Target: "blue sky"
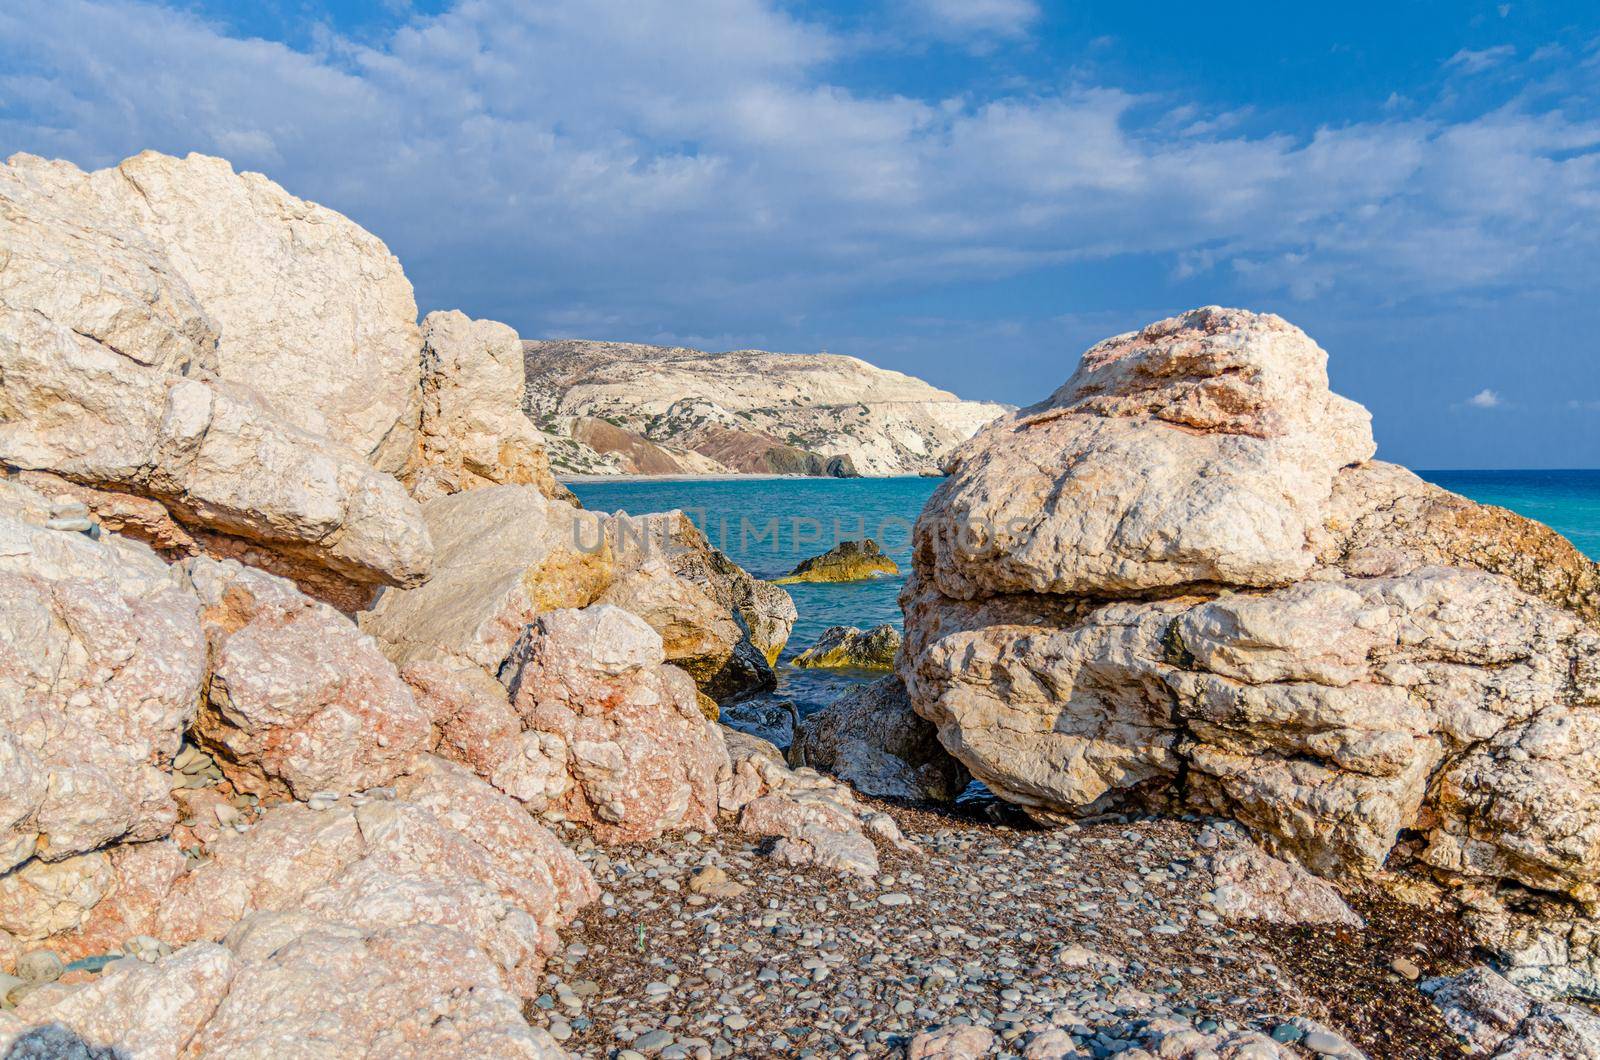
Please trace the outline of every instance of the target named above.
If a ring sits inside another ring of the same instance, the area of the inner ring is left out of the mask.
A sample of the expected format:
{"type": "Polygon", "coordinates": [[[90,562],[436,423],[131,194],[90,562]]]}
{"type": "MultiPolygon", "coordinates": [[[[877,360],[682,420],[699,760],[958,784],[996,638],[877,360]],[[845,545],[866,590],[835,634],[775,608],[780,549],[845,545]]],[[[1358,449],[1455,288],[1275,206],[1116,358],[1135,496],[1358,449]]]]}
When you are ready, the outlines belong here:
{"type": "Polygon", "coordinates": [[[1278,311],[1329,349],[1335,387],[1372,408],[1383,456],[1422,467],[1600,466],[1600,10],[1592,3],[1045,3],[1040,0],[910,0],[806,4],[768,0],[380,0],[314,4],[300,0],[9,0],[0,7],[0,155],[22,150],[101,167],[142,149],[219,154],[351,216],[384,238],[406,266],[423,310],[452,307],[509,322],[525,334],[853,353],[972,396],[1031,403],[1063,381],[1088,343],[1192,306],[1212,302],[1278,311]]]}

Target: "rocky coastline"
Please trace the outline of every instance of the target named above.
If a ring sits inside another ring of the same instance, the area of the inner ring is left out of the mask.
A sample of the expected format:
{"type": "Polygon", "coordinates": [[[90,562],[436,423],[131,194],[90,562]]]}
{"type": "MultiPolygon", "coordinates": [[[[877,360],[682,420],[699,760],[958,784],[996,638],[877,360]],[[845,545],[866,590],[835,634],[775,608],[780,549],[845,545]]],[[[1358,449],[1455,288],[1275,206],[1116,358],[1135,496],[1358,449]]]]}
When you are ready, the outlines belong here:
{"type": "MultiPolygon", "coordinates": [[[[855,363],[728,362],[798,389],[814,422],[797,451],[873,473],[928,471],[939,448],[947,477],[918,521],[903,632],[830,630],[819,663],[894,667],[800,724],[785,749],[719,723],[722,707],[769,686],[798,614],[786,590],[742,571],[682,516],[586,512],[551,472],[566,442],[538,425],[600,368],[656,379],[697,370],[683,351],[527,344],[507,325],[418,308],[399,261],[355,223],[217,159],[144,154],[98,173],[19,154],[0,171],[0,1056],[44,1058],[521,1057],[527,1060],[756,1057],[1579,1058],[1600,1055],[1600,569],[1546,527],[1448,494],[1378,460],[1366,411],[1330,392],[1323,350],[1282,318],[1209,306],[1094,346],[1062,389],[1029,409],[973,408],[911,380],[855,363]],[[857,384],[921,441],[826,448],[857,384]]],[[[744,454],[731,382],[723,404],[673,403],[649,431],[604,420],[621,406],[593,395],[583,435],[654,469],[685,438],[744,454]]]]}
{"type": "Polygon", "coordinates": [[[525,341],[527,380],[523,408],[548,436],[551,459],[562,474],[693,476],[736,474],[860,477],[935,474],[945,454],[1009,408],[992,402],[966,401],[913,377],[875,367],[859,359],[823,353],[802,355],[749,350],[713,353],[683,348],[577,340],[525,341]]]}

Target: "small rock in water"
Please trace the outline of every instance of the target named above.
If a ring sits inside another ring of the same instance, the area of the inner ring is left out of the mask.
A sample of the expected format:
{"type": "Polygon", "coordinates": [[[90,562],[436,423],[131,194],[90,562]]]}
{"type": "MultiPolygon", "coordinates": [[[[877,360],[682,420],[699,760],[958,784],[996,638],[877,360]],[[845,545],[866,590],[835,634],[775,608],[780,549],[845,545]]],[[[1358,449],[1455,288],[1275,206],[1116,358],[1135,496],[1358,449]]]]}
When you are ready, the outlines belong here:
{"type": "Polygon", "coordinates": [[[1414,981],[1421,977],[1421,970],[1414,962],[1404,957],[1397,957],[1391,962],[1390,967],[1395,973],[1408,980],[1414,981]]]}

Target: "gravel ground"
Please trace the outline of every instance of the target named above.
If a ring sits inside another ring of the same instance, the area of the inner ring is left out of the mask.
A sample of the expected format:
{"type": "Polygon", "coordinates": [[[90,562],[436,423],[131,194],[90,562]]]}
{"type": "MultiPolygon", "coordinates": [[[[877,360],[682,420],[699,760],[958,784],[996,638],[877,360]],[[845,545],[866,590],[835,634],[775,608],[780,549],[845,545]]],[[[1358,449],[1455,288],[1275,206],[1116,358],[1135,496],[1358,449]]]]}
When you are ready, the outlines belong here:
{"type": "Polygon", "coordinates": [[[1468,945],[1451,926],[1359,895],[1353,904],[1374,925],[1364,932],[1222,923],[1207,905],[1208,875],[1197,868],[1199,822],[1164,819],[1116,819],[1064,830],[1036,831],[880,804],[926,852],[921,858],[884,850],[884,874],[872,881],[782,866],[737,831],[671,836],[645,845],[601,850],[569,834],[605,889],[602,905],[566,932],[567,952],[547,969],[548,992],[529,1003],[529,1015],[582,1057],[900,1057],[911,1035],[935,1026],[965,1022],[994,1029],[999,1056],[1020,1056],[1034,1036],[1051,1025],[1069,1032],[1085,1057],[1123,1052],[1141,1021],[1176,1014],[1206,1031],[1252,1029],[1293,1040],[1303,1032],[1285,1025],[1291,1017],[1309,1017],[1337,1029],[1374,1058],[1447,1058],[1463,1055],[1412,984],[1389,967],[1401,955],[1428,974],[1449,974],[1468,964],[1468,945]],[[712,897],[695,891],[722,878],[700,866],[717,866],[743,894],[712,897]]]}

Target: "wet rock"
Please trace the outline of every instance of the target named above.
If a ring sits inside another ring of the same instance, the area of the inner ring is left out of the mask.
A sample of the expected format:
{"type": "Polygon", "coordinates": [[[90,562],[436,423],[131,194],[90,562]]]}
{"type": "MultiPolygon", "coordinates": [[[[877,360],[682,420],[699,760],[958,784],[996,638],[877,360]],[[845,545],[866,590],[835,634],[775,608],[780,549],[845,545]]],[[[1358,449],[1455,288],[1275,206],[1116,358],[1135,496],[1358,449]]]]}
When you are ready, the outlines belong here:
{"type": "Polygon", "coordinates": [[[967,784],[965,769],[940,746],[935,728],[913,711],[899,677],[889,677],[843,694],[827,707],[804,720],[798,739],[806,765],[840,778],[865,795],[951,803],[967,784]]]}
{"type": "Polygon", "coordinates": [[[774,581],[778,585],[806,582],[850,582],[899,573],[899,569],[894,560],[883,553],[877,541],[868,539],[843,541],[827,552],[802,561],[787,575],[774,581]]]}
{"type": "Polygon", "coordinates": [[[792,664],[799,667],[828,668],[892,669],[901,644],[901,637],[894,625],[884,624],[866,631],[847,626],[833,626],[825,630],[814,644],[793,659],[792,664]]]}

